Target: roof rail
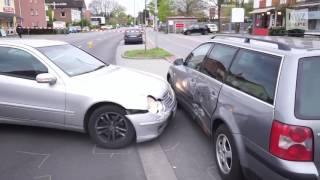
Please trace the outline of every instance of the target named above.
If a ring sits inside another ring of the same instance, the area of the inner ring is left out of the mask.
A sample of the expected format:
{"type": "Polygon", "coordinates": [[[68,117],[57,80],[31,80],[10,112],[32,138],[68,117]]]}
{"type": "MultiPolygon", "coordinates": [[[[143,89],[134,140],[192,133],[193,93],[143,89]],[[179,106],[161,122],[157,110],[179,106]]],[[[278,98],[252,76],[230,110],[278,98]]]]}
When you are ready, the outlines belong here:
{"type": "Polygon", "coordinates": [[[254,38],[246,36],[244,37],[235,35],[223,34],[218,34],[220,35],[215,35],[210,39],[214,39],[219,36],[223,37],[227,37],[238,38],[244,39],[244,43],[246,43],[250,44],[251,39],[252,40],[264,42],[270,43],[278,45],[278,49],[281,50],[290,51],[291,49],[292,48],[288,45],[284,43],[279,42],[271,40],[267,40],[258,38],[254,38]]]}

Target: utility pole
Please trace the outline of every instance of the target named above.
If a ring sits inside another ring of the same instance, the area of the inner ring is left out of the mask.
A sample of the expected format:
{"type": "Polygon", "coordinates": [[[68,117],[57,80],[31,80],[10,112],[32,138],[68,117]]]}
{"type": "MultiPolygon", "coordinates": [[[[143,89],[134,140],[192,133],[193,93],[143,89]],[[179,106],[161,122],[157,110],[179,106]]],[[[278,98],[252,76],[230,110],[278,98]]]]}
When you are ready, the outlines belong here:
{"type": "Polygon", "coordinates": [[[133,14],[134,20],[134,25],[136,25],[136,15],[135,17],[136,13],[136,8],[135,10],[136,6],[136,0],[134,0],[134,16],[133,14]]]}
{"type": "Polygon", "coordinates": [[[156,33],[155,36],[155,45],[157,49],[158,47],[158,5],[157,0],[154,0],[154,7],[155,5],[154,13],[154,17],[155,15],[154,20],[154,24],[156,33]]]}
{"type": "Polygon", "coordinates": [[[145,29],[144,27],[145,31],[144,29],[145,37],[145,53],[147,50],[147,31],[146,33],[147,29],[147,0],[145,0],[145,8],[144,13],[145,25],[145,29]]]}

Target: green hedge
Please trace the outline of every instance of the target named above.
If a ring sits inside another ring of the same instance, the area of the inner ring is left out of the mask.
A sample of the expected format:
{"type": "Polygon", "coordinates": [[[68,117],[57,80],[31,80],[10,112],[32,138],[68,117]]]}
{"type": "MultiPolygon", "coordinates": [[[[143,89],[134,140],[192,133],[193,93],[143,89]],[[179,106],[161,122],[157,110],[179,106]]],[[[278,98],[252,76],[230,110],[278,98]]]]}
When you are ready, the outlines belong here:
{"type": "Polygon", "coordinates": [[[301,29],[291,29],[293,30],[288,30],[288,36],[295,37],[304,37],[305,30],[301,29]]]}
{"type": "Polygon", "coordinates": [[[271,27],[273,28],[269,28],[269,35],[272,36],[282,36],[287,35],[287,31],[286,31],[285,27],[271,27]]]}

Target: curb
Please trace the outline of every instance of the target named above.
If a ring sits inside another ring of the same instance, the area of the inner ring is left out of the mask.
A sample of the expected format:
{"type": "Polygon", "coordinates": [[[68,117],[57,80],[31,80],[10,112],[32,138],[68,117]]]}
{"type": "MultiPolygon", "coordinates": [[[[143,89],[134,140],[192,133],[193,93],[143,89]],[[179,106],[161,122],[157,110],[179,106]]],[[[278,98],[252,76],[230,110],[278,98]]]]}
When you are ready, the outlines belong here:
{"type": "Polygon", "coordinates": [[[137,60],[166,60],[166,58],[165,58],[157,57],[159,58],[155,57],[157,58],[143,57],[130,57],[126,56],[123,54],[121,54],[121,57],[126,59],[137,60]]]}
{"type": "Polygon", "coordinates": [[[173,63],[177,58],[177,57],[173,55],[174,56],[166,57],[165,60],[166,60],[170,63],[173,64],[173,63]]]}

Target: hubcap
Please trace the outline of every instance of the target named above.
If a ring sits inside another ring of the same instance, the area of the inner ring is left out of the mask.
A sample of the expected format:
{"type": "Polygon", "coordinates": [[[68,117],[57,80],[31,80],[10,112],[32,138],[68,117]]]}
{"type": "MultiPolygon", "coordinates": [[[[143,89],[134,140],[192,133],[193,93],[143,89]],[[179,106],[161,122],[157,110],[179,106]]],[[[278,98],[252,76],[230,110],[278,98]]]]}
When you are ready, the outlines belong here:
{"type": "Polygon", "coordinates": [[[111,112],[108,112],[101,114],[96,122],[95,126],[96,132],[98,136],[103,142],[112,143],[125,139],[128,131],[128,126],[124,116],[118,113],[111,112]]]}
{"type": "Polygon", "coordinates": [[[226,174],[230,173],[232,166],[232,151],[230,143],[226,135],[222,134],[220,134],[217,139],[216,142],[216,155],[219,167],[221,171],[225,174],[226,174]]]}

